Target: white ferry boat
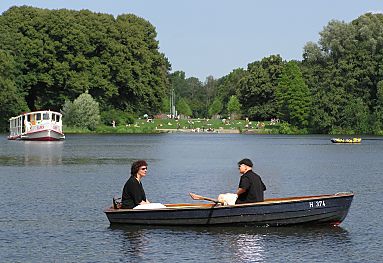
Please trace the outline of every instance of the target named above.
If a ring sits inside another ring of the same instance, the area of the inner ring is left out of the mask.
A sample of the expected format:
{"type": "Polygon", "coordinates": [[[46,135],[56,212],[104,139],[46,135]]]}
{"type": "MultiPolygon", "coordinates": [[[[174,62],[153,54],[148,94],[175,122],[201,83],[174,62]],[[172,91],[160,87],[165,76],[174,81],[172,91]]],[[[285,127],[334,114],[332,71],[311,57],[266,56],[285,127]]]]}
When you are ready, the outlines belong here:
{"type": "Polygon", "coordinates": [[[46,111],[39,111],[24,113],[18,116],[9,119],[10,123],[10,134],[8,137],[9,140],[17,140],[15,139],[24,140],[51,141],[62,140],[66,138],[62,131],[62,116],[60,113],[48,110],[46,111]]]}

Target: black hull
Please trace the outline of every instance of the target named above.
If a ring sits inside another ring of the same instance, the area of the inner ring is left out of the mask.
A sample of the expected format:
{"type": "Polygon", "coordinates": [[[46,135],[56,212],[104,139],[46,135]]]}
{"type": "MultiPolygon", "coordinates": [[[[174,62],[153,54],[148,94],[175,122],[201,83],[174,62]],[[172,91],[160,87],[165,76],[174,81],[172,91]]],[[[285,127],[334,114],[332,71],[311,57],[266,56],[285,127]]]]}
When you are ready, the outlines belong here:
{"type": "Polygon", "coordinates": [[[166,205],[167,208],[151,210],[118,209],[108,208],[105,212],[111,224],[152,225],[242,225],[269,226],[282,226],[302,224],[317,225],[338,225],[343,221],[349,210],[353,197],[353,193],[343,193],[343,194],[302,197],[285,198],[281,199],[270,199],[260,203],[229,206],[219,206],[211,204],[182,204],[166,205]]]}

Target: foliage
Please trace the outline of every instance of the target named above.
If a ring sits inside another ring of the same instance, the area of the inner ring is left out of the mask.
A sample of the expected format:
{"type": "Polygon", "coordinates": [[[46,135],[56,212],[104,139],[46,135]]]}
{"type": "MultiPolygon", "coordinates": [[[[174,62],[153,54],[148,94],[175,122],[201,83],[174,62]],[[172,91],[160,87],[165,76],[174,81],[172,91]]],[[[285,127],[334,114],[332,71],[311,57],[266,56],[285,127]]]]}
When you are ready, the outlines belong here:
{"type": "Polygon", "coordinates": [[[213,102],[210,107],[208,112],[210,117],[218,114],[222,111],[223,107],[223,105],[220,99],[217,97],[213,102]]]}
{"type": "Polygon", "coordinates": [[[12,7],[0,15],[0,129],[4,130],[8,119],[22,111],[46,109],[59,110],[64,107],[69,112],[74,106],[70,103],[86,91],[99,103],[103,121],[108,127],[112,118],[119,124],[132,122],[133,116],[168,112],[170,104],[170,94],[174,90],[177,105],[181,105],[179,111],[196,118],[206,118],[218,109],[215,100],[227,106],[218,111],[222,114],[241,113],[253,120],[264,121],[279,115],[293,127],[282,126],[281,131],[298,129],[300,133],[307,128],[316,133],[383,133],[383,14],[367,13],[348,23],[332,20],[319,33],[320,37],[317,43],[309,42],[303,47],[303,62],[285,61],[277,54],[249,63],[246,69],[238,68],[218,80],[209,75],[203,83],[198,78],[192,77],[187,78],[185,72],[179,71],[169,74],[171,67],[167,58],[160,52],[155,27],[147,21],[132,14],[123,14],[116,17],[106,14],[94,13],[88,10],[50,10],[23,6],[12,7]],[[239,104],[232,108],[230,101],[234,95],[239,104]]]}
{"type": "Polygon", "coordinates": [[[232,95],[229,100],[227,107],[227,110],[229,114],[240,114],[241,112],[241,105],[237,97],[233,95],[232,95]]]}
{"type": "Polygon", "coordinates": [[[313,99],[316,103],[312,105],[312,113],[311,126],[319,132],[332,133],[336,132],[359,133],[378,133],[381,128],[381,110],[379,105],[378,83],[383,80],[383,15],[367,13],[361,16],[350,23],[335,21],[330,21],[320,34],[321,37],[317,44],[309,42],[304,49],[302,68],[306,81],[313,95],[313,99]]]}
{"type": "Polygon", "coordinates": [[[110,110],[104,111],[100,113],[101,121],[102,123],[108,126],[111,126],[113,121],[115,121],[115,125],[119,125],[132,124],[134,123],[134,118],[131,113],[125,112],[120,110],[112,109],[110,110]]]}
{"type": "Polygon", "coordinates": [[[17,87],[16,83],[13,78],[13,74],[11,74],[15,72],[15,62],[13,57],[7,52],[0,50],[0,132],[5,131],[8,127],[8,122],[9,118],[19,115],[19,113],[29,110],[27,105],[24,99],[24,95],[17,87]]]}
{"type": "MultiPolygon", "coordinates": [[[[170,75],[170,82],[175,94],[176,100],[176,106],[178,103],[178,101],[182,99],[186,101],[192,112],[192,116],[197,117],[207,117],[207,103],[206,101],[207,97],[205,94],[204,86],[199,79],[194,77],[188,78],[185,77],[185,73],[181,71],[176,71],[170,75]]],[[[177,111],[180,112],[178,108],[177,107],[177,111]]]]}
{"type": "Polygon", "coordinates": [[[278,127],[278,134],[308,134],[308,130],[306,129],[300,129],[297,127],[290,124],[286,122],[282,122],[278,127]]]}
{"type": "Polygon", "coordinates": [[[192,114],[192,109],[191,111],[190,107],[184,98],[182,98],[177,102],[176,107],[177,109],[179,114],[181,114],[185,116],[191,116],[192,114]]]}
{"type": "Polygon", "coordinates": [[[348,130],[353,130],[357,133],[361,134],[369,132],[369,111],[367,106],[360,97],[355,99],[350,99],[347,103],[345,108],[343,111],[343,115],[340,121],[342,127],[348,130]]]}
{"type": "MultiPolygon", "coordinates": [[[[234,70],[226,76],[223,77],[217,81],[217,97],[221,100],[223,105],[227,105],[228,102],[231,96],[236,95],[239,83],[240,80],[248,74],[248,72],[241,68],[239,68],[234,70]]],[[[222,113],[226,113],[226,108],[224,108],[222,113]]]]}
{"type": "Polygon", "coordinates": [[[214,79],[213,76],[208,76],[203,86],[204,88],[204,97],[205,109],[208,114],[209,115],[210,115],[209,110],[213,102],[217,92],[217,80],[214,79]]]}
{"type": "Polygon", "coordinates": [[[277,87],[276,94],[278,109],[278,117],[282,120],[286,121],[295,126],[302,128],[308,127],[311,107],[311,95],[309,90],[303,79],[301,72],[296,62],[291,61],[287,63],[282,73],[281,78],[277,87]]]}
{"type": "Polygon", "coordinates": [[[90,130],[95,130],[100,121],[99,103],[93,99],[91,95],[86,92],[82,94],[72,102],[68,100],[65,103],[62,111],[63,117],[63,121],[66,125],[76,127],[82,128],[86,128],[90,130]]]}
{"type": "Polygon", "coordinates": [[[14,76],[17,87],[20,91],[26,93],[25,98],[31,110],[45,108],[59,110],[67,100],[73,100],[87,90],[99,102],[103,109],[113,108],[124,111],[154,113],[160,110],[162,101],[168,86],[167,75],[170,65],[166,58],[159,50],[155,29],[150,23],[143,19],[131,14],[124,14],[116,17],[106,14],[94,13],[87,10],[76,11],[63,9],[59,10],[50,10],[24,6],[13,7],[3,13],[0,17],[0,50],[5,50],[15,55],[16,67],[21,70],[14,76]]]}
{"type": "Polygon", "coordinates": [[[381,132],[383,132],[383,80],[382,80],[377,83],[377,100],[374,112],[371,117],[372,129],[373,133],[378,134],[381,132]]]}
{"type": "Polygon", "coordinates": [[[275,92],[284,64],[281,57],[278,55],[273,55],[259,62],[255,62],[248,65],[248,70],[249,74],[246,74],[239,82],[237,93],[239,99],[242,106],[243,113],[247,115],[252,119],[259,120],[266,120],[275,117],[277,112],[277,106],[275,100],[275,92]]]}

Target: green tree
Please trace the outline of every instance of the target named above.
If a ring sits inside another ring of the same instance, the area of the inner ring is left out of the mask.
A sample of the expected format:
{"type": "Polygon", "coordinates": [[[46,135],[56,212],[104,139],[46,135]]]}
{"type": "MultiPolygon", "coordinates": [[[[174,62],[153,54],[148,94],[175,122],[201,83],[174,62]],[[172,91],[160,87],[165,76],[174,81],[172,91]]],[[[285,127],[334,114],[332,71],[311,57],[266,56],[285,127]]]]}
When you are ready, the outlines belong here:
{"type": "Polygon", "coordinates": [[[179,114],[181,114],[185,116],[191,116],[192,114],[192,109],[191,111],[190,107],[184,98],[181,98],[177,103],[176,107],[179,114]]]}
{"type": "Polygon", "coordinates": [[[275,92],[284,64],[281,57],[278,55],[273,55],[263,59],[259,62],[254,62],[248,65],[248,73],[240,81],[238,86],[237,95],[242,105],[242,111],[252,119],[263,120],[269,119],[276,116],[277,110],[277,106],[275,100],[275,92]]]}
{"type": "Polygon", "coordinates": [[[218,114],[222,111],[223,107],[223,105],[221,101],[222,100],[217,97],[213,102],[209,109],[209,116],[211,117],[218,114]]]}
{"type": "Polygon", "coordinates": [[[7,52],[0,50],[0,132],[4,132],[8,127],[8,121],[10,117],[16,116],[20,113],[25,111],[29,111],[22,92],[18,90],[16,83],[13,78],[16,70],[16,65],[13,57],[7,52]]]}
{"type": "MultiPolygon", "coordinates": [[[[221,100],[223,105],[227,105],[227,104],[229,100],[232,95],[236,95],[239,88],[239,84],[240,80],[248,74],[249,74],[247,71],[241,68],[239,68],[234,70],[226,76],[223,77],[217,81],[217,95],[221,100]]],[[[227,109],[223,108],[223,113],[227,113],[226,112],[227,109]]]]}
{"type": "Polygon", "coordinates": [[[199,79],[194,77],[186,78],[185,76],[185,72],[181,71],[177,71],[169,75],[171,76],[169,78],[170,80],[171,88],[174,89],[175,96],[177,102],[183,98],[187,103],[192,111],[194,117],[207,117],[206,98],[204,86],[199,79]]]}
{"type": "Polygon", "coordinates": [[[343,115],[341,119],[341,127],[348,130],[348,131],[352,131],[356,133],[368,133],[370,129],[369,128],[369,111],[367,106],[360,97],[355,99],[350,99],[347,104],[343,112],[343,115]]]}
{"type": "Polygon", "coordinates": [[[82,94],[72,102],[66,101],[62,111],[63,117],[63,121],[66,125],[74,127],[85,128],[90,130],[94,130],[100,121],[100,117],[99,104],[93,99],[91,95],[86,92],[82,94]]]}
{"type": "Polygon", "coordinates": [[[59,110],[66,100],[73,100],[87,90],[100,104],[103,110],[115,109],[124,111],[142,113],[155,113],[160,111],[163,98],[167,96],[166,92],[169,88],[168,75],[170,64],[164,54],[160,53],[155,28],[148,21],[131,14],[123,14],[115,18],[111,15],[96,13],[86,10],[77,11],[64,9],[58,10],[41,9],[27,6],[13,7],[3,13],[0,17],[0,49],[8,51],[12,54],[17,54],[15,60],[19,71],[15,77],[15,82],[19,90],[26,92],[26,101],[31,109],[49,108],[55,110],[59,110]]]}
{"type": "Polygon", "coordinates": [[[217,80],[212,76],[208,76],[205,81],[204,86],[204,101],[206,106],[206,110],[209,115],[209,110],[212,103],[216,95],[217,91],[217,80]]]}
{"type": "Polygon", "coordinates": [[[374,112],[372,115],[372,131],[376,134],[381,134],[383,127],[383,80],[382,80],[378,82],[377,87],[377,101],[374,112]]]}
{"type": "Polygon", "coordinates": [[[284,69],[276,91],[277,103],[279,111],[278,117],[282,120],[284,120],[300,128],[304,128],[308,127],[312,100],[310,92],[307,86],[304,81],[300,70],[296,62],[290,61],[292,62],[288,62],[284,69]]]}
{"type": "Polygon", "coordinates": [[[383,39],[381,35],[383,28],[383,15],[367,13],[348,23],[336,21],[330,21],[320,34],[319,44],[309,42],[304,49],[302,68],[306,82],[310,88],[315,102],[312,111],[312,121],[311,126],[316,128],[320,132],[330,132],[334,129],[340,130],[344,129],[354,132],[366,131],[365,122],[367,117],[369,129],[377,131],[379,126],[378,95],[378,84],[383,78],[383,72],[379,69],[383,68],[383,39]],[[350,106],[365,110],[369,117],[350,113],[350,106]]]}
{"type": "Polygon", "coordinates": [[[239,115],[241,112],[241,105],[237,97],[233,95],[232,95],[229,100],[227,107],[227,111],[230,115],[234,116],[235,115],[239,115]]]}

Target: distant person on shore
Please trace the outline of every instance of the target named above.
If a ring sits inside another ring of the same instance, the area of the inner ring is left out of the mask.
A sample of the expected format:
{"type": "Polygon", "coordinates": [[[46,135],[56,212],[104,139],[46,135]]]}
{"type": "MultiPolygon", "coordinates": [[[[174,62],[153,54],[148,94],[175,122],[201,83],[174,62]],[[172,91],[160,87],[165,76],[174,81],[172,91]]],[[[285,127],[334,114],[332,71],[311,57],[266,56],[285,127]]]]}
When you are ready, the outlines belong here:
{"type": "Polygon", "coordinates": [[[266,187],[262,181],[260,176],[252,171],[253,164],[250,159],[244,159],[238,162],[238,166],[241,176],[238,189],[236,193],[238,197],[236,201],[236,204],[259,202],[264,201],[264,192],[266,189],[266,187]]]}
{"type": "Polygon", "coordinates": [[[122,202],[122,208],[126,208],[131,209],[138,205],[147,204],[151,203],[147,200],[146,195],[141,182],[141,179],[146,176],[148,166],[145,160],[140,160],[133,163],[131,167],[131,176],[125,184],[123,190],[121,204],[122,202]]]}

